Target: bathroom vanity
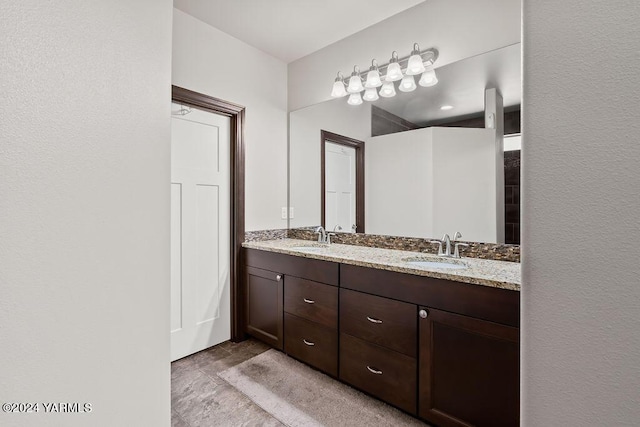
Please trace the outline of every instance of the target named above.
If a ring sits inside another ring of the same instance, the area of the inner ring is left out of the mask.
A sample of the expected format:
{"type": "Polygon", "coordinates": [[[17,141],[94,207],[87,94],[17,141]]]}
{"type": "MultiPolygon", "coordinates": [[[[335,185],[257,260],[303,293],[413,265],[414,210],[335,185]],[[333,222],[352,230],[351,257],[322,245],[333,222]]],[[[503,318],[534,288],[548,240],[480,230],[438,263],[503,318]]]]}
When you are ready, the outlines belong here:
{"type": "Polygon", "coordinates": [[[307,241],[285,240],[245,243],[243,249],[246,332],[293,357],[367,393],[438,426],[517,426],[519,421],[519,264],[515,263],[464,258],[465,269],[421,268],[410,262],[420,253],[345,245],[318,246],[307,241]]]}

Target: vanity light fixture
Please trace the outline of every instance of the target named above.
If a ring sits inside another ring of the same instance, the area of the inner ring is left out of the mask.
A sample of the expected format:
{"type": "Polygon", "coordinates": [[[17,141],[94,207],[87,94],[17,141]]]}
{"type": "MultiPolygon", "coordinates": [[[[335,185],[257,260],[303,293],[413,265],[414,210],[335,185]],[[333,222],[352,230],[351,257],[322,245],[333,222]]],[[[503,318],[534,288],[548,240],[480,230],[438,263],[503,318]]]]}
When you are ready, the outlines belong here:
{"type": "Polygon", "coordinates": [[[379,96],[387,98],[392,97],[396,95],[395,87],[393,82],[385,82],[381,88],[380,91],[379,96]]]}
{"type": "Polygon", "coordinates": [[[364,100],[369,102],[374,101],[379,99],[378,93],[375,88],[369,88],[365,90],[363,97],[364,100]]]}
{"type": "Polygon", "coordinates": [[[430,87],[435,85],[439,82],[438,81],[435,71],[434,71],[432,66],[430,66],[426,68],[426,69],[422,74],[422,75],[419,81],[419,85],[423,87],[430,87]]]}
{"type": "Polygon", "coordinates": [[[388,65],[387,69],[387,73],[385,77],[385,81],[389,81],[391,82],[401,80],[403,76],[402,70],[400,65],[398,61],[398,55],[396,51],[392,51],[392,57],[388,65]]]}
{"type": "Polygon", "coordinates": [[[359,105],[363,103],[363,100],[361,95],[358,91],[357,93],[353,93],[349,95],[348,101],[347,101],[349,105],[359,105]]]}
{"type": "Polygon", "coordinates": [[[399,90],[403,92],[410,92],[415,90],[417,86],[416,87],[415,81],[413,75],[405,75],[402,79],[399,86],[399,90]]]}
{"type": "Polygon", "coordinates": [[[360,72],[358,66],[354,66],[354,70],[351,75],[347,89],[347,93],[353,94],[361,92],[364,88],[362,83],[362,79],[360,76],[360,72]]]}
{"type": "Polygon", "coordinates": [[[408,61],[407,66],[406,75],[412,76],[420,74],[425,71],[425,67],[422,58],[420,54],[419,45],[416,43],[414,43],[414,47],[410,57],[408,61]]]}
{"type": "Polygon", "coordinates": [[[376,88],[382,86],[382,82],[380,76],[378,68],[377,61],[373,58],[372,64],[367,75],[366,81],[364,85],[365,89],[376,88]]]}
{"type": "Polygon", "coordinates": [[[343,82],[344,78],[341,72],[338,72],[333,87],[331,94],[331,96],[335,98],[342,97],[346,96],[347,94],[344,83],[343,82]]]}
{"type": "Polygon", "coordinates": [[[433,66],[439,55],[438,51],[434,47],[421,52],[418,44],[414,43],[411,55],[399,59],[397,51],[393,51],[389,63],[379,66],[374,58],[364,79],[358,66],[354,66],[353,72],[347,80],[339,71],[333,85],[331,96],[337,98],[349,95],[348,104],[353,105],[359,105],[366,101],[374,101],[382,97],[388,98],[396,95],[396,86],[402,92],[411,92],[417,88],[414,76],[421,74],[418,84],[424,87],[434,86],[438,81],[433,66]],[[396,85],[395,81],[401,81],[396,85]]]}

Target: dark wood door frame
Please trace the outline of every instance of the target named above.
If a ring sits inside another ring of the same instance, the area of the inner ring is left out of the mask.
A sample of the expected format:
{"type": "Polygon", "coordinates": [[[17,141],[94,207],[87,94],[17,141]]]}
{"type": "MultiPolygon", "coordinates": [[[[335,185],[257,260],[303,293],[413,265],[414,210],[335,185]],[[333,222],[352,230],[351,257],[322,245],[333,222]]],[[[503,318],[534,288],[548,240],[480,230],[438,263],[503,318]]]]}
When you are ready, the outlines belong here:
{"type": "Polygon", "coordinates": [[[242,272],[241,267],[241,245],[244,240],[245,224],[244,184],[245,174],[245,144],[244,139],[245,107],[226,101],[176,86],[172,85],[172,101],[225,116],[230,118],[230,216],[231,220],[230,251],[231,340],[237,342],[245,339],[245,335],[242,288],[241,283],[242,272]]]}
{"type": "Polygon", "coordinates": [[[326,228],[325,217],[325,160],[325,141],[326,141],[354,148],[356,155],[356,223],[357,226],[356,233],[365,233],[364,188],[365,184],[364,179],[364,153],[365,143],[361,141],[323,130],[321,130],[321,225],[326,228]]]}

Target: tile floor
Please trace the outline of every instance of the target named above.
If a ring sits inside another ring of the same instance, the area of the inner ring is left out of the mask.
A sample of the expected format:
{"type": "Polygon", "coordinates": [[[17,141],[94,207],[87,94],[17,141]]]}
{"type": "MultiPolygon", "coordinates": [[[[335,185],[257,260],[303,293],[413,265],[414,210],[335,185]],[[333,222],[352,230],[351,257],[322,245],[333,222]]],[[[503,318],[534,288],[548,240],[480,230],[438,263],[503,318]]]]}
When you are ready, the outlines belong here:
{"type": "Polygon", "coordinates": [[[280,422],[255,404],[244,395],[217,376],[217,373],[241,363],[269,349],[269,347],[254,339],[250,339],[240,343],[226,342],[171,363],[171,389],[172,427],[251,426],[284,426],[280,422]]]}

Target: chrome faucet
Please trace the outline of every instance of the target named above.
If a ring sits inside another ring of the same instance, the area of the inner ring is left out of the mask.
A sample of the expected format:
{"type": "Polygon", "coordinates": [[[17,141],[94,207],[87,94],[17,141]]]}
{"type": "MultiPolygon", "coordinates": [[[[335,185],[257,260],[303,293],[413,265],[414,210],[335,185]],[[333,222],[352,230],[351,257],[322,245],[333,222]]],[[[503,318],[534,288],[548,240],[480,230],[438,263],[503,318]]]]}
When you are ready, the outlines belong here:
{"type": "Polygon", "coordinates": [[[462,237],[461,232],[455,232],[453,242],[455,245],[455,249],[453,253],[452,252],[451,244],[452,242],[448,234],[444,234],[442,240],[431,240],[430,243],[439,244],[438,252],[438,256],[460,258],[460,254],[459,249],[460,246],[464,247],[468,247],[469,245],[465,243],[459,242],[457,240],[462,237]]]}
{"type": "Polygon", "coordinates": [[[337,231],[341,231],[342,229],[342,227],[338,224],[336,224],[333,230],[334,232],[337,231]]]}
{"type": "Polygon", "coordinates": [[[315,234],[318,234],[318,243],[326,243],[326,240],[327,238],[325,229],[321,226],[320,226],[315,230],[315,234]]]}
{"type": "Polygon", "coordinates": [[[442,241],[446,244],[446,248],[444,256],[446,256],[448,257],[452,255],[451,248],[451,242],[450,238],[448,234],[445,234],[442,239],[442,241]]]}

